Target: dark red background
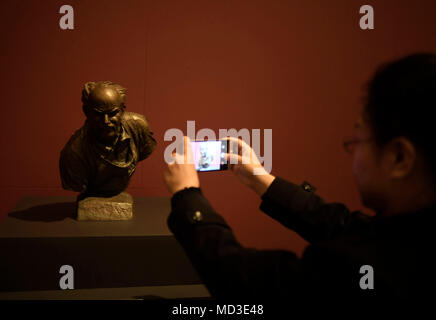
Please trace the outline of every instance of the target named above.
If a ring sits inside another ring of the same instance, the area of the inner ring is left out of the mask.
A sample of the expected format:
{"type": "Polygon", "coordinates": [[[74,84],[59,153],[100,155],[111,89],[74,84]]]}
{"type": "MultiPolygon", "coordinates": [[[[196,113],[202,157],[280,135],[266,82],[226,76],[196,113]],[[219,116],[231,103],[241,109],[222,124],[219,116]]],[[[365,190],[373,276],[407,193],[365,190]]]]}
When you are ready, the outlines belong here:
{"type": "MultiPolygon", "coordinates": [[[[362,209],[351,171],[351,157],[342,151],[341,142],[344,135],[350,134],[353,123],[360,111],[363,85],[381,62],[417,51],[436,51],[436,1],[354,1],[346,0],[324,1],[209,1],[71,0],[65,1],[4,1],[1,5],[1,57],[0,62],[2,98],[0,148],[2,152],[0,179],[1,209],[0,218],[4,217],[23,195],[58,195],[75,194],[61,189],[58,168],[59,152],[69,137],[85,121],[81,111],[80,95],[83,84],[88,81],[111,80],[128,88],[127,109],[145,114],[149,120],[159,144],[152,156],[140,164],[129,189],[134,196],[169,196],[162,181],[163,153],[169,142],[162,141],[165,131],[171,128],[181,128],[186,134],[186,120],[195,120],[197,129],[210,128],[217,132],[221,128],[273,129],[273,173],[298,183],[306,180],[315,185],[326,200],[343,202],[352,209],[362,209]],[[373,5],[375,12],[375,30],[362,31],[359,27],[359,7],[365,4],[373,5]],[[64,4],[72,5],[75,11],[75,30],[60,30],[59,25],[59,8],[64,4]]],[[[260,200],[252,191],[245,188],[229,172],[201,173],[201,186],[214,207],[229,222],[242,244],[260,248],[286,248],[301,253],[306,244],[303,240],[261,213],[258,208],[260,200]]]]}

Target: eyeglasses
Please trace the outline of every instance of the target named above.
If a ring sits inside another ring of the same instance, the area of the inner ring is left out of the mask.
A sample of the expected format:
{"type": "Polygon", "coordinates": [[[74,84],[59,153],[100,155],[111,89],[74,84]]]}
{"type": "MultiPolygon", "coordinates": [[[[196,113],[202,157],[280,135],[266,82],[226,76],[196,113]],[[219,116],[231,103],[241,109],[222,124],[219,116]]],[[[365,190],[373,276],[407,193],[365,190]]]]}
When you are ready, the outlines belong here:
{"type": "Polygon", "coordinates": [[[368,142],[373,140],[374,138],[361,139],[350,137],[346,137],[345,139],[344,137],[343,144],[344,150],[348,153],[352,154],[354,150],[354,146],[359,143],[368,142]]]}

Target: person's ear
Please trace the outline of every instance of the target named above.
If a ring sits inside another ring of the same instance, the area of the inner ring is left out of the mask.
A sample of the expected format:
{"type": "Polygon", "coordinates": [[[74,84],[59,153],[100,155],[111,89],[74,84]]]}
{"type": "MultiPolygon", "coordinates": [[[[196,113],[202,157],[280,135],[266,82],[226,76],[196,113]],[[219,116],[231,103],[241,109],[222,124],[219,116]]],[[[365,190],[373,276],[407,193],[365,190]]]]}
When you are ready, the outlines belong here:
{"type": "Polygon", "coordinates": [[[400,179],[405,177],[409,175],[413,170],[416,164],[417,158],[416,149],[414,145],[410,141],[410,140],[404,137],[400,137],[392,139],[388,146],[389,157],[390,177],[394,179],[400,179]]]}

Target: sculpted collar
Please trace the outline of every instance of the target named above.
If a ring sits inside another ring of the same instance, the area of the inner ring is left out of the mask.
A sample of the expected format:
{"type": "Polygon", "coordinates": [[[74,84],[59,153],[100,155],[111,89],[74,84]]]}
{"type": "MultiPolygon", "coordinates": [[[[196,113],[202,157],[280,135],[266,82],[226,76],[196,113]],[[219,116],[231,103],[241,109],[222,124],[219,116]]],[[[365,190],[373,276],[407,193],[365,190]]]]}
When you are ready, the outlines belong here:
{"type": "Polygon", "coordinates": [[[113,151],[115,146],[120,142],[122,142],[126,140],[131,139],[131,136],[129,132],[124,128],[123,123],[120,124],[121,132],[120,134],[114,142],[112,146],[108,146],[104,145],[95,139],[95,138],[90,129],[88,121],[85,121],[84,130],[85,135],[87,139],[88,139],[92,146],[100,155],[104,156],[113,151]]]}

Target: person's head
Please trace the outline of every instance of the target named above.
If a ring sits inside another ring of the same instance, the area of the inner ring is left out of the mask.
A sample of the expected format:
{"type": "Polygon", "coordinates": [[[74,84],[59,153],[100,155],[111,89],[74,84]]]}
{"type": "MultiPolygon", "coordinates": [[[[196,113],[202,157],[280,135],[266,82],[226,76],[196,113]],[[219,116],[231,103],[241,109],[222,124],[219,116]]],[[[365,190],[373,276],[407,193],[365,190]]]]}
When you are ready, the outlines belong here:
{"type": "Polygon", "coordinates": [[[410,210],[435,203],[436,193],[436,153],[434,138],[434,132],[435,120],[432,116],[436,107],[436,54],[415,54],[381,66],[368,84],[365,102],[361,117],[357,121],[355,130],[356,138],[351,142],[353,155],[353,169],[357,184],[363,204],[377,212],[392,214],[397,212],[410,210]]]}
{"type": "Polygon", "coordinates": [[[107,81],[103,81],[99,82],[90,82],[86,83],[82,92],[82,97],[83,109],[92,132],[95,137],[102,142],[112,141],[120,132],[121,124],[121,120],[125,109],[126,89],[117,84],[107,81]]]}

